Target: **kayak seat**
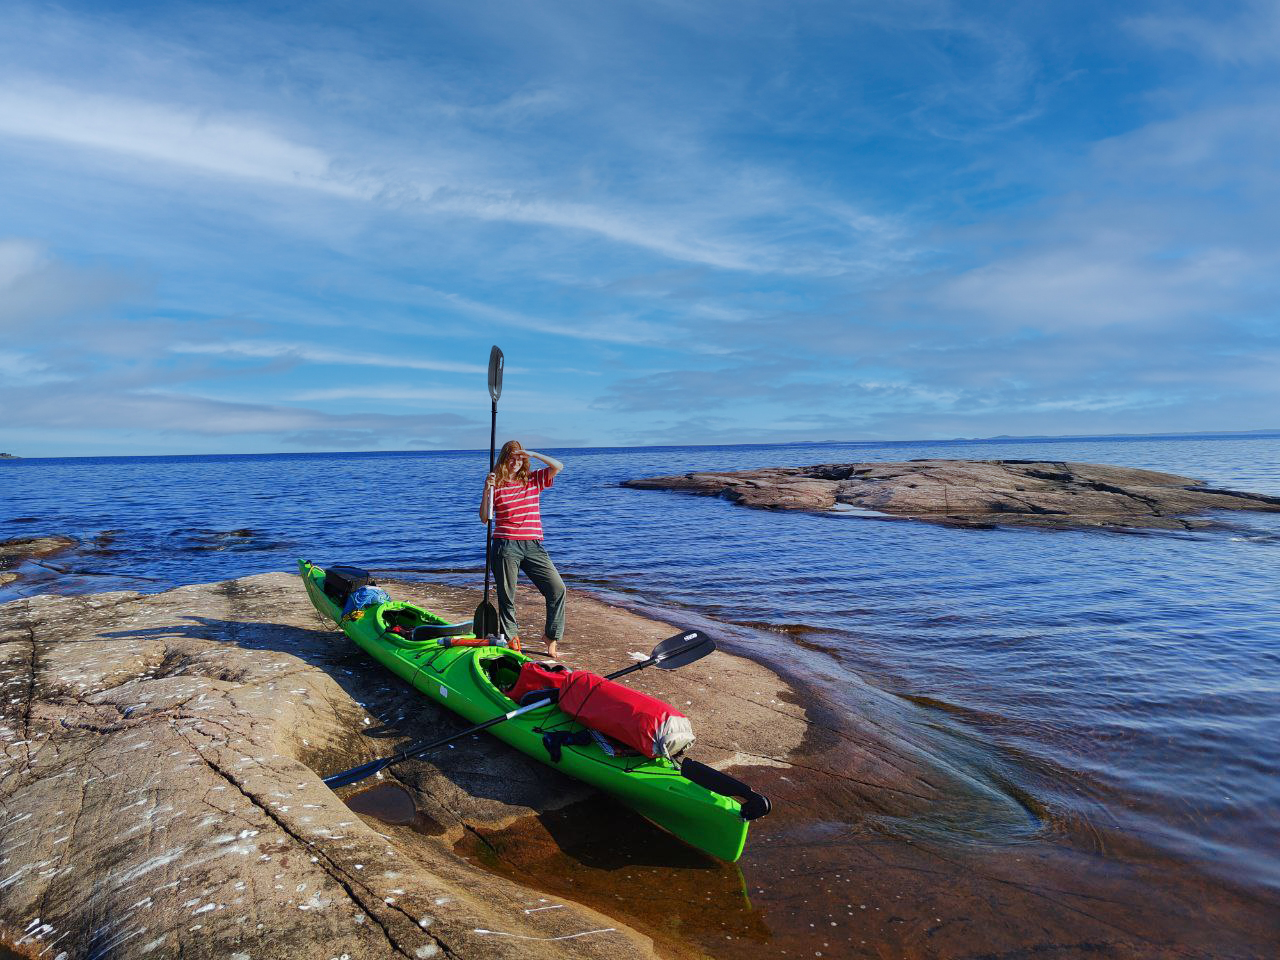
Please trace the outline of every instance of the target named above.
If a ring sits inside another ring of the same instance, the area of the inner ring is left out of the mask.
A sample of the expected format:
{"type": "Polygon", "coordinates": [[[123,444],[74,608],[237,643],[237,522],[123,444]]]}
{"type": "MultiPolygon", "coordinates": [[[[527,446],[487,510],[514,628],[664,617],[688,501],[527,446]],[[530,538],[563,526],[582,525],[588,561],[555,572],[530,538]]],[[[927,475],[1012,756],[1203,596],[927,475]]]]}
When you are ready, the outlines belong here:
{"type": "Polygon", "coordinates": [[[470,634],[472,630],[473,621],[466,621],[453,624],[426,624],[414,627],[411,638],[415,641],[423,641],[470,634]]]}
{"type": "Polygon", "coordinates": [[[482,660],[481,667],[497,689],[509,697],[520,676],[522,660],[514,656],[502,654],[482,660]]]}

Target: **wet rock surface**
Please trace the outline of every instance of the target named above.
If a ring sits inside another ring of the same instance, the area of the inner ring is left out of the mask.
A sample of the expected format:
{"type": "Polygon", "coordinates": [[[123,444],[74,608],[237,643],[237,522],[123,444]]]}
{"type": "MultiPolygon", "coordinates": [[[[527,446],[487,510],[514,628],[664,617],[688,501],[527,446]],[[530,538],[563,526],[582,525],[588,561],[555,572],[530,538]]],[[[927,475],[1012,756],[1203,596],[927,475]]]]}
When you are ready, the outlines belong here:
{"type": "Polygon", "coordinates": [[[0,588],[15,582],[23,577],[21,568],[27,561],[38,561],[42,558],[55,556],[75,547],[77,543],[74,539],[63,536],[34,536],[7,539],[0,542],[0,588]]]}
{"type": "Polygon", "coordinates": [[[1280,511],[1280,497],[1206,488],[1193,478],[1141,469],[1084,463],[1005,460],[980,461],[918,460],[909,462],[832,464],[719,473],[696,473],[629,480],[625,487],[673,490],[724,497],[749,507],[819,511],[868,511],[955,526],[984,527],[1016,525],[1052,528],[1193,529],[1214,526],[1213,521],[1197,515],[1220,510],[1280,511]]]}
{"type": "MultiPolygon", "coordinates": [[[[26,955],[229,957],[652,957],[652,941],[615,919],[568,899],[550,900],[454,851],[459,842],[595,796],[581,785],[481,734],[436,755],[393,768],[418,812],[401,825],[359,816],[318,777],[394,751],[405,743],[463,729],[463,723],[378,667],[311,609],[296,575],[271,574],[147,595],[128,592],[75,597],[37,596],[0,605],[0,838],[0,942],[26,955]]],[[[697,749],[699,759],[721,765],[798,744],[803,735],[802,710],[771,708],[782,683],[765,668],[717,654],[679,674],[664,674],[648,688],[722,721],[697,749]],[[771,694],[748,709],[711,709],[708,684],[715,673],[771,694]]],[[[675,630],[587,598],[575,598],[581,626],[562,645],[596,667],[624,665],[675,630]]],[[[391,585],[392,594],[460,617],[475,606],[473,591],[391,585]]],[[[343,791],[344,797],[390,782],[390,776],[343,791]]]]}

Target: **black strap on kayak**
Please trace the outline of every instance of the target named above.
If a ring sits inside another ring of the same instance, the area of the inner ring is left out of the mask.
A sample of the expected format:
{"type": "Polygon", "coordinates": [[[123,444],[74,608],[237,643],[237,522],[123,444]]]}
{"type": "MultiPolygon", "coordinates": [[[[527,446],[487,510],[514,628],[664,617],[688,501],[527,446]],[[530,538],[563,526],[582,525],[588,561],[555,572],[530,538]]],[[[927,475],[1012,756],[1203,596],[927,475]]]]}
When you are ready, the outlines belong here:
{"type": "Polygon", "coordinates": [[[771,805],[767,797],[754,791],[744,783],[731,776],[695,760],[686,758],[681,764],[680,771],[685,778],[713,792],[740,800],[742,819],[748,821],[756,819],[770,813],[771,805]]]}
{"type": "Polygon", "coordinates": [[[552,763],[559,763],[562,758],[562,750],[564,746],[570,745],[583,746],[592,743],[593,739],[589,730],[584,729],[577,731],[561,731],[544,733],[542,740],[544,746],[547,750],[552,763]]]}

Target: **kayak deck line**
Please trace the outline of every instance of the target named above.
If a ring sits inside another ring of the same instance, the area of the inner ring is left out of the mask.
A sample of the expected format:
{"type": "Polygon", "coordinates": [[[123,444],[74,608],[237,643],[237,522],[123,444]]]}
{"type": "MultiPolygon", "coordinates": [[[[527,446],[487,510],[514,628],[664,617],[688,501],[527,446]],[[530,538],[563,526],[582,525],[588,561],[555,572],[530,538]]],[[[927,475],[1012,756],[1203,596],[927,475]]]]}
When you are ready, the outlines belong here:
{"type": "MultiPolygon", "coordinates": [[[[705,852],[732,863],[740,858],[751,820],[768,813],[768,801],[731,777],[689,759],[680,765],[664,757],[609,756],[596,741],[561,746],[559,763],[553,761],[542,739],[547,728],[572,733],[588,729],[551,703],[487,728],[489,733],[536,760],[606,792],[669,833],[705,852]]],[[[485,723],[511,711],[517,706],[495,682],[495,675],[513,677],[523,663],[536,659],[501,646],[442,646],[438,638],[412,640],[412,626],[453,626],[437,615],[407,602],[391,600],[365,609],[362,617],[343,620],[341,608],[323,591],[325,569],[300,559],[299,567],[307,593],[317,611],[334,622],[352,642],[427,697],[474,724],[485,723]],[[409,637],[392,631],[396,624],[409,630],[409,637]]]]}

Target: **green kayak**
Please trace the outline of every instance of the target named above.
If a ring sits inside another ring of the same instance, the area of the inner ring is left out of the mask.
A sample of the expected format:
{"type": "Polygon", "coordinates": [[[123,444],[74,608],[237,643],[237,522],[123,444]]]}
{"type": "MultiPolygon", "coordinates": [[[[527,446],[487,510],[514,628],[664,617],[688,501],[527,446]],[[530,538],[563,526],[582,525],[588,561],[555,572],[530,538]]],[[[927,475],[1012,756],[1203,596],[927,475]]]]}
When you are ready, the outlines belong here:
{"type": "MultiPolygon", "coordinates": [[[[687,759],[681,767],[664,757],[655,759],[634,755],[612,756],[595,739],[585,745],[563,745],[559,761],[554,763],[542,738],[547,729],[571,732],[585,729],[556,706],[550,704],[489,728],[490,733],[522,752],[611,795],[684,842],[731,863],[742,855],[750,819],[768,810],[767,800],[752,793],[757,802],[745,806],[738,798],[710,790],[706,784],[728,790],[746,787],[733,779],[687,759]],[[702,771],[695,783],[685,773],[702,771]]],[[[446,620],[411,604],[394,601],[365,608],[358,619],[341,620],[341,607],[324,591],[325,569],[300,559],[299,566],[308,595],[318,612],[337,623],[350,639],[388,669],[433,700],[477,725],[512,710],[515,705],[499,688],[510,688],[528,656],[500,646],[446,646],[438,639],[416,640],[391,631],[394,626],[406,628],[445,626],[446,620]]]]}

